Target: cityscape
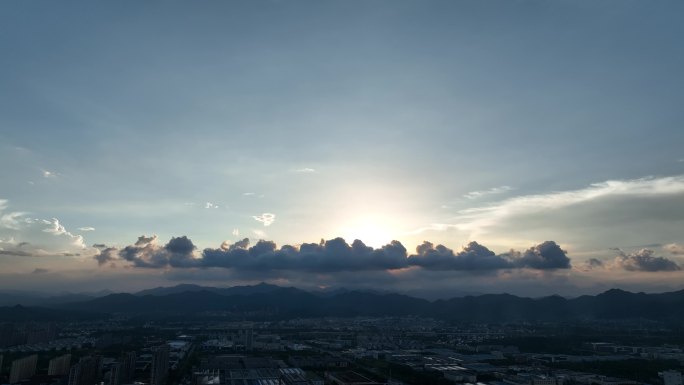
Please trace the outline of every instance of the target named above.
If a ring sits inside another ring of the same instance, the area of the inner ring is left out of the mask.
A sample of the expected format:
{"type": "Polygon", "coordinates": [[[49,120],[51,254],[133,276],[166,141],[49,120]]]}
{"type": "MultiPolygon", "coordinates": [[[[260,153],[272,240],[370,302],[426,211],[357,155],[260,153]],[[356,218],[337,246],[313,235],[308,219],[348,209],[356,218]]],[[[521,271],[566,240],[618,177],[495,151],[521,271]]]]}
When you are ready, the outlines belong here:
{"type": "MultiPolygon", "coordinates": [[[[629,297],[631,293],[617,291],[600,294],[613,303],[612,312],[592,315],[580,313],[564,314],[564,320],[527,315],[519,317],[501,316],[502,307],[515,308],[512,297],[497,303],[499,322],[493,321],[484,302],[474,305],[485,296],[470,297],[471,305],[466,310],[472,317],[457,319],[411,315],[390,315],[393,307],[357,306],[355,315],[302,316],[310,311],[301,306],[303,295],[340,303],[349,298],[359,304],[364,301],[409,301],[418,299],[389,294],[355,292],[309,293],[292,288],[264,284],[227,288],[210,310],[198,311],[191,305],[193,295],[207,295],[218,288],[181,286],[156,289],[124,296],[148,301],[173,302],[176,309],[154,305],[136,307],[114,293],[80,303],[53,303],[47,307],[25,307],[17,305],[0,309],[3,323],[0,329],[1,383],[31,385],[148,384],[152,385],[323,384],[389,384],[598,385],[641,384],[681,385],[684,366],[684,314],[665,311],[659,316],[634,318],[630,313],[636,300],[627,300],[620,306],[618,297],[629,297]],[[239,302],[256,304],[241,310],[239,302]],[[284,310],[293,305],[297,310],[284,310]]],[[[652,299],[652,303],[666,302],[665,307],[682,307],[683,293],[666,293],[674,298],[668,301],[652,299]]],[[[339,312],[331,307],[329,314],[339,312]]]]}

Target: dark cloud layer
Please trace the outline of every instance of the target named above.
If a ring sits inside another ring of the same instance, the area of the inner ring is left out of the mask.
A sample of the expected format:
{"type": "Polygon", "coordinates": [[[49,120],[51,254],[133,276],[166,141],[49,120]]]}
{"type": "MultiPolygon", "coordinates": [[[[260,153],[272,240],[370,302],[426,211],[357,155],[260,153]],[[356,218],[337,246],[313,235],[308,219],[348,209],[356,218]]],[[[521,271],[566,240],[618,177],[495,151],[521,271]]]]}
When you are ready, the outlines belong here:
{"type": "Polygon", "coordinates": [[[297,247],[286,245],[278,249],[272,241],[258,241],[253,247],[248,247],[249,240],[245,239],[229,246],[222,245],[220,249],[207,249],[203,251],[202,266],[209,267],[221,267],[248,270],[295,270],[321,272],[375,270],[396,269],[406,267],[406,250],[399,242],[395,241],[378,249],[374,249],[357,240],[350,245],[342,237],[318,243],[305,243],[297,247]]]}
{"type": "Polygon", "coordinates": [[[321,273],[373,271],[382,271],[416,267],[429,270],[476,271],[494,271],[502,269],[528,268],[540,270],[563,269],[570,267],[570,261],[565,252],[554,241],[547,241],[522,252],[513,251],[499,256],[478,242],[472,242],[457,253],[442,245],[435,246],[428,241],[416,247],[416,254],[408,255],[406,248],[397,240],[379,248],[369,247],[358,239],[349,244],[342,238],[323,240],[319,243],[305,243],[298,246],[285,245],[279,248],[274,242],[262,240],[251,246],[248,238],[233,243],[225,242],[218,248],[207,248],[200,252],[187,236],[174,237],[166,245],[158,245],[156,236],[142,236],[133,244],[120,249],[102,247],[94,257],[100,266],[117,261],[125,261],[134,267],[145,268],[225,268],[245,272],[298,271],[321,273]]]}
{"type": "Polygon", "coordinates": [[[441,245],[435,247],[428,241],[417,247],[417,255],[409,256],[409,264],[429,269],[442,270],[490,270],[520,268],[528,268],[541,270],[570,268],[570,261],[565,252],[554,241],[547,241],[529,249],[522,253],[514,251],[501,255],[497,255],[486,247],[474,242],[469,243],[463,250],[457,253],[441,245]]]}
{"type": "Polygon", "coordinates": [[[426,241],[416,248],[417,255],[411,255],[408,259],[408,264],[434,270],[491,270],[511,268],[514,267],[511,261],[501,256],[498,256],[487,248],[475,242],[471,242],[459,252],[455,253],[450,249],[442,245],[437,245],[435,248],[432,243],[426,241]]]}
{"type": "MultiPolygon", "coordinates": [[[[172,238],[166,245],[160,247],[157,243],[157,236],[148,237],[144,236],[140,236],[134,245],[127,246],[118,252],[119,257],[124,260],[132,263],[134,267],[150,268],[177,267],[181,268],[186,267],[200,267],[202,262],[193,255],[196,248],[190,239],[185,236],[172,238]]],[[[111,261],[109,258],[100,264],[111,261]]],[[[102,252],[94,258],[97,259],[102,252]]]]}
{"type": "Polygon", "coordinates": [[[534,246],[526,251],[520,256],[513,259],[513,263],[518,267],[524,267],[543,270],[544,269],[566,269],[571,267],[570,260],[567,256],[567,252],[563,250],[553,241],[546,241],[538,245],[534,246]]]}
{"type": "Polygon", "coordinates": [[[615,265],[625,270],[632,271],[654,272],[669,271],[674,271],[681,270],[681,267],[675,262],[667,258],[654,256],[654,251],[650,249],[642,249],[633,253],[628,254],[620,249],[614,249],[618,254],[615,260],[615,265]]]}

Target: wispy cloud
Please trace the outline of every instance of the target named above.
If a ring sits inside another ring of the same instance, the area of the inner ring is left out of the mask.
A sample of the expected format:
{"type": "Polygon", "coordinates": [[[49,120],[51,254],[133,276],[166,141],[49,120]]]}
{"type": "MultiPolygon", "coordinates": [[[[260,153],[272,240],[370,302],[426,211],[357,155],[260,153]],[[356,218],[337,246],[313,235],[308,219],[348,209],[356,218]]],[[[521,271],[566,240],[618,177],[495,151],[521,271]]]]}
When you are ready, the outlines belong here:
{"type": "Polygon", "coordinates": [[[81,227],[77,229],[80,231],[88,232],[92,231],[95,231],[95,228],[93,227],[81,227]]]}
{"type": "Polygon", "coordinates": [[[316,173],[316,170],[312,168],[304,167],[306,168],[301,168],[293,170],[293,172],[300,173],[316,173]]]}
{"type": "Polygon", "coordinates": [[[257,194],[253,192],[245,192],[241,194],[244,196],[254,196],[257,194]]]}
{"type": "Polygon", "coordinates": [[[500,194],[513,190],[513,188],[509,186],[503,185],[505,186],[500,186],[491,188],[486,190],[476,191],[472,191],[462,196],[468,199],[474,199],[479,198],[483,196],[491,195],[500,194]]]}
{"type": "Polygon", "coordinates": [[[215,209],[219,208],[219,206],[211,202],[206,202],[204,208],[207,209],[215,209]]]}
{"type": "Polygon", "coordinates": [[[469,231],[475,234],[506,219],[521,215],[537,213],[589,202],[608,197],[629,196],[642,197],[671,195],[684,193],[684,175],[656,178],[652,177],[628,180],[613,180],[592,184],[585,188],[566,191],[558,191],[542,194],[533,194],[514,197],[483,206],[466,209],[459,211],[457,216],[447,223],[435,223],[415,230],[410,233],[415,234],[430,230],[440,231],[454,228],[463,231],[469,231]]]}
{"type": "Polygon", "coordinates": [[[264,226],[270,226],[275,220],[276,215],[272,213],[264,213],[260,215],[252,216],[253,219],[259,222],[263,223],[264,226]]]}
{"type": "Polygon", "coordinates": [[[55,172],[43,169],[42,172],[43,177],[46,178],[53,178],[57,176],[57,172],[56,174],[55,172]]]}
{"type": "Polygon", "coordinates": [[[67,230],[57,218],[43,219],[29,218],[25,212],[6,212],[8,201],[0,198],[0,241],[1,245],[0,249],[3,255],[29,256],[72,255],[78,255],[87,248],[83,237],[67,230]]]}
{"type": "Polygon", "coordinates": [[[675,243],[671,243],[671,244],[664,245],[663,248],[665,250],[671,254],[676,255],[684,255],[684,245],[679,244],[675,243]]]}
{"type": "Polygon", "coordinates": [[[232,230],[232,235],[237,237],[237,235],[238,237],[240,233],[239,229],[236,228],[232,230]]]}

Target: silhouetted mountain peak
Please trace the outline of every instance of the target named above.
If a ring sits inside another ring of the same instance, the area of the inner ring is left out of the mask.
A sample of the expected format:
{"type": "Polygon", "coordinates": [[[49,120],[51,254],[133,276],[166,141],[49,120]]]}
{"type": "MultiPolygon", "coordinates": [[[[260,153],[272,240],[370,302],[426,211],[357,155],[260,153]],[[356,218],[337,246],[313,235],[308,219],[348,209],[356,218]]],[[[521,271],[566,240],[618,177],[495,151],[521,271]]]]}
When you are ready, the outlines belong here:
{"type": "MultiPolygon", "coordinates": [[[[291,287],[281,287],[264,283],[251,286],[239,286],[228,288],[203,287],[196,285],[179,285],[169,288],[157,288],[147,295],[121,293],[54,306],[69,311],[134,314],[143,316],[147,315],[174,314],[180,316],[198,316],[225,311],[235,314],[258,314],[263,317],[296,318],[301,317],[406,316],[410,315],[430,317],[456,321],[509,322],[520,321],[553,321],[573,319],[623,319],[684,320],[684,291],[657,294],[633,293],[618,289],[612,289],[595,296],[585,296],[569,299],[556,295],[533,299],[505,293],[451,298],[447,300],[430,301],[396,293],[376,293],[360,290],[344,291],[329,295],[322,295],[291,287]]],[[[38,313],[33,307],[29,313],[22,305],[4,309],[16,317],[20,314],[38,313]]],[[[52,316],[48,311],[44,317],[52,316]]]]}

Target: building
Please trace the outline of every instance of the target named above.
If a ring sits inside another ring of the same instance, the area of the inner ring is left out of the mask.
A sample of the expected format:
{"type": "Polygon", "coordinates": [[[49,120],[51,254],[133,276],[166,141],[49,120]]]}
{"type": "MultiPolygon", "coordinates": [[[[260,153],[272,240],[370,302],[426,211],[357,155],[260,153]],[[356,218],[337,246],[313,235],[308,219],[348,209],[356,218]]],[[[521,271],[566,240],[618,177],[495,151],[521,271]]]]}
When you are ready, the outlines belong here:
{"type": "Polygon", "coordinates": [[[70,371],[71,361],[71,354],[67,354],[54,358],[49,361],[48,375],[68,375],[70,371]]]}
{"type": "Polygon", "coordinates": [[[376,382],[356,372],[350,371],[344,371],[342,372],[330,372],[326,373],[326,378],[331,384],[340,385],[381,385],[381,383],[376,382]]]}
{"type": "Polygon", "coordinates": [[[663,385],[683,385],[682,373],[678,371],[672,370],[667,370],[669,371],[658,372],[659,376],[663,379],[663,385]]]}
{"type": "Polygon", "coordinates": [[[102,363],[101,357],[87,356],[80,359],[78,363],[71,367],[69,375],[68,385],[92,385],[98,382],[100,378],[100,374],[102,363]]]}
{"type": "Polygon", "coordinates": [[[303,370],[299,368],[282,368],[278,370],[280,371],[279,382],[288,385],[324,385],[324,380],[311,373],[308,373],[303,370]]]}
{"type": "Polygon", "coordinates": [[[33,355],[19,359],[13,361],[11,367],[9,381],[10,384],[18,383],[19,381],[31,378],[36,372],[37,360],[38,359],[37,355],[33,355]]]}
{"type": "Polygon", "coordinates": [[[107,377],[107,381],[108,385],[120,385],[121,383],[121,374],[122,364],[120,363],[114,363],[111,367],[109,373],[107,377]]]}
{"type": "Polygon", "coordinates": [[[137,356],[135,351],[131,351],[123,355],[121,359],[120,376],[120,384],[131,384],[134,382],[136,363],[137,356]]]}
{"type": "Polygon", "coordinates": [[[168,345],[162,345],[153,349],[152,363],[151,368],[151,373],[150,385],[164,385],[168,374],[169,362],[169,355],[170,349],[168,345]]]}

